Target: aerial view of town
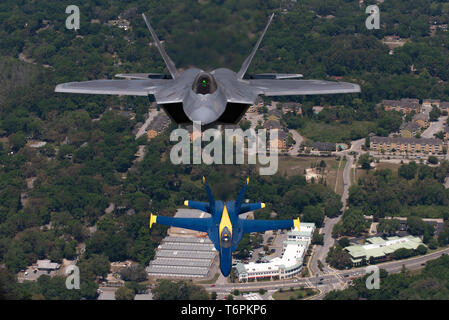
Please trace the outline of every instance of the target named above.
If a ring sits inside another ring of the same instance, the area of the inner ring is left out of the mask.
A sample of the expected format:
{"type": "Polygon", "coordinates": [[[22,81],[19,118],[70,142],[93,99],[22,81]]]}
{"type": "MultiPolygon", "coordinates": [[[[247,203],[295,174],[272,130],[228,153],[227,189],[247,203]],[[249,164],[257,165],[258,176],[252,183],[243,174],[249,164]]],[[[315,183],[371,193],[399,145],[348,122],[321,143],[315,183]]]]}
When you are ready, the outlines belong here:
{"type": "MultiPolygon", "coordinates": [[[[350,0],[130,0],[84,1],[69,3],[63,1],[1,0],[0,9],[0,300],[147,300],[208,301],[203,303],[252,303],[260,314],[281,299],[297,304],[307,300],[449,300],[449,1],[437,0],[350,0]]],[[[214,316],[229,309],[196,309],[189,304],[177,314],[214,316]]],[[[232,315],[243,315],[241,307],[232,315]]]]}

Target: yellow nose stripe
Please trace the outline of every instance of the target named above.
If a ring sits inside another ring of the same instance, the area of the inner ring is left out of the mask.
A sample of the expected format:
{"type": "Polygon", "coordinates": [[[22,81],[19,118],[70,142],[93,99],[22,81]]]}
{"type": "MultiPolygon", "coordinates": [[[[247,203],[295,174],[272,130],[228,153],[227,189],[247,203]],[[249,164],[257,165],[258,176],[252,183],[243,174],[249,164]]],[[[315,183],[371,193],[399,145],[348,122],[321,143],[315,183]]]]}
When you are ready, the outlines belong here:
{"type": "Polygon", "coordinates": [[[222,230],[223,232],[224,227],[227,227],[232,237],[232,225],[227,209],[226,205],[225,204],[223,211],[219,227],[219,235],[221,239],[222,230]]]}

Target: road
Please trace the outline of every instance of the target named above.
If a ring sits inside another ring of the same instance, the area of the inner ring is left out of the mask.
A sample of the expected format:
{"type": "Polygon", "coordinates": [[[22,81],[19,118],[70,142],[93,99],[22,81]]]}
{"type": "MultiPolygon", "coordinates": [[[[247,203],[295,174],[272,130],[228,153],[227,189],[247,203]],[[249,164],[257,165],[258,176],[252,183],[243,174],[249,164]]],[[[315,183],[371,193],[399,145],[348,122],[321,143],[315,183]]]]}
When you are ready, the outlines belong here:
{"type": "MultiPolygon", "coordinates": [[[[365,268],[355,268],[346,270],[326,272],[321,275],[304,278],[300,278],[284,280],[269,281],[242,283],[231,283],[210,285],[203,285],[208,292],[215,292],[220,295],[227,295],[235,289],[249,291],[253,290],[256,291],[262,288],[266,290],[284,289],[293,287],[297,288],[302,286],[307,287],[317,287],[322,292],[313,299],[322,299],[325,294],[332,290],[342,289],[350,283],[352,277],[358,277],[363,276],[366,272],[365,268]]],[[[406,260],[393,261],[375,265],[385,270],[390,273],[397,273],[401,271],[403,266],[410,270],[422,269],[424,264],[428,261],[436,259],[443,254],[449,254],[449,247],[423,256],[410,258],[406,260]]]]}
{"type": "Polygon", "coordinates": [[[424,138],[434,138],[434,134],[438,133],[438,132],[443,130],[444,126],[444,124],[442,123],[446,122],[446,121],[448,117],[446,116],[441,116],[443,117],[439,117],[438,121],[434,122],[430,122],[430,126],[423,132],[421,136],[424,138]]]}
{"type": "Polygon", "coordinates": [[[254,130],[257,126],[259,121],[262,121],[263,123],[263,114],[259,114],[258,112],[247,112],[246,115],[245,114],[247,120],[251,122],[251,128],[254,128],[254,130]]]}
{"type": "Polygon", "coordinates": [[[145,134],[148,127],[153,120],[161,111],[159,111],[156,109],[150,109],[148,113],[148,117],[144,124],[141,126],[136,134],[136,139],[145,134]]]}
{"type": "Polygon", "coordinates": [[[296,130],[290,129],[289,128],[289,133],[291,133],[293,138],[295,141],[295,143],[292,148],[288,153],[291,156],[297,156],[299,151],[300,146],[302,143],[304,139],[296,130]]]}
{"type": "MultiPolygon", "coordinates": [[[[314,247],[314,252],[309,266],[313,275],[322,274],[322,271],[318,267],[318,259],[322,262],[324,266],[323,270],[326,272],[331,272],[334,270],[328,266],[325,261],[329,250],[334,244],[335,240],[332,236],[333,226],[341,220],[342,215],[338,216],[340,217],[332,218],[325,217],[324,221],[324,225],[321,230],[321,234],[324,234],[323,244],[322,246],[316,245],[314,247]]],[[[354,163],[354,156],[347,154],[350,152],[356,152],[361,153],[361,147],[364,143],[366,139],[358,139],[360,140],[353,141],[349,150],[342,151],[338,153],[341,156],[346,156],[347,161],[343,173],[343,178],[344,188],[341,200],[343,204],[343,210],[346,210],[347,204],[347,200],[349,196],[349,188],[351,184],[351,173],[354,163]]]]}

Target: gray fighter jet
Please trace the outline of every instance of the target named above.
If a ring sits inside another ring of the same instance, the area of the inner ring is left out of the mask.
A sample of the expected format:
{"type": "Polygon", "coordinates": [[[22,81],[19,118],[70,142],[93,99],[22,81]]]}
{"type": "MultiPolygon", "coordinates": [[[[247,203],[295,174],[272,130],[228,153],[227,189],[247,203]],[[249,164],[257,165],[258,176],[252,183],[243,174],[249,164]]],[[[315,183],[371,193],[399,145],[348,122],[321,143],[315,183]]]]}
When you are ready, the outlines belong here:
{"type": "Polygon", "coordinates": [[[360,86],[351,83],[316,80],[297,80],[303,76],[299,74],[291,74],[269,73],[250,75],[246,75],[247,70],[274,16],[273,13],[255,46],[237,73],[229,69],[223,68],[216,69],[210,72],[195,68],[189,68],[180,72],[165,51],[144,13],[142,16],[166,65],[170,75],[150,73],[124,74],[117,74],[116,77],[126,79],[122,80],[97,80],[81,82],[72,82],[57,85],[54,92],[91,94],[144,96],[154,95],[157,104],[161,106],[175,123],[191,123],[198,120],[203,125],[226,124],[234,124],[238,122],[248,109],[256,100],[259,95],[272,96],[326,94],[351,93],[360,92],[360,86]]]}

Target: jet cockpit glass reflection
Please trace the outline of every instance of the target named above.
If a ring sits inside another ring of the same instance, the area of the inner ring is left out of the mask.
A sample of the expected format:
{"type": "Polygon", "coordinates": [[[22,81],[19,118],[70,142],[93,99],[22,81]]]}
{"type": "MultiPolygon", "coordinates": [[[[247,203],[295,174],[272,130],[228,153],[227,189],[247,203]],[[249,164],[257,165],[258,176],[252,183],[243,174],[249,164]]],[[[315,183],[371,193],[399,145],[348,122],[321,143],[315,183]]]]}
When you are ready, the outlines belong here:
{"type": "Polygon", "coordinates": [[[192,89],[195,93],[200,94],[210,94],[215,92],[217,88],[217,85],[212,75],[208,73],[201,73],[195,78],[192,89]]]}
{"type": "Polygon", "coordinates": [[[226,248],[227,248],[231,247],[232,241],[232,237],[230,232],[228,228],[226,227],[224,227],[221,234],[221,247],[226,248]]]}

